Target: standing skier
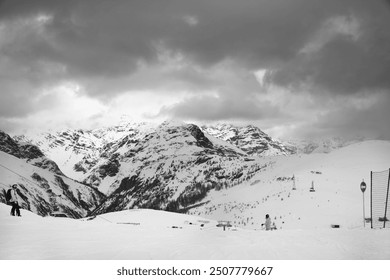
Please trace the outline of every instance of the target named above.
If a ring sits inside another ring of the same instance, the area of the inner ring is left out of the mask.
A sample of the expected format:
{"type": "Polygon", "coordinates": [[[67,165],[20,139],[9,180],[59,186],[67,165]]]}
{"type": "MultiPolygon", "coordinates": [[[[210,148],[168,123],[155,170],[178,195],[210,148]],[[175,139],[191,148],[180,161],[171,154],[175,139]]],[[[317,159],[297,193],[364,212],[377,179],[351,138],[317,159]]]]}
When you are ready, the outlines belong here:
{"type": "Polygon", "coordinates": [[[15,216],[15,211],[17,216],[21,216],[20,213],[20,209],[18,196],[17,191],[17,186],[15,183],[10,190],[11,196],[9,201],[12,207],[10,215],[15,216]]]}
{"type": "Polygon", "coordinates": [[[266,214],[265,218],[266,218],[265,222],[266,223],[261,225],[263,226],[265,225],[265,230],[271,230],[271,217],[270,219],[269,214],[266,214]]]}

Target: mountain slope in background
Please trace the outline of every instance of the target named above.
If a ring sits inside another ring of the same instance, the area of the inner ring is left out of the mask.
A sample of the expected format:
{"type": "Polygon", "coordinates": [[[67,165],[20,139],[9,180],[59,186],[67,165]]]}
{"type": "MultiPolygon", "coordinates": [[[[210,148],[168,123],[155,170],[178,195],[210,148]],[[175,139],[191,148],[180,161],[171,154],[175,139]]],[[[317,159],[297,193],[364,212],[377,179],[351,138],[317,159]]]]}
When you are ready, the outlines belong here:
{"type": "Polygon", "coordinates": [[[93,131],[69,130],[51,134],[42,134],[34,138],[20,136],[15,138],[37,144],[48,155],[56,160],[67,175],[96,188],[108,196],[104,204],[99,207],[100,212],[126,209],[134,207],[142,207],[164,209],[175,211],[184,208],[201,200],[210,189],[219,188],[238,184],[252,176],[262,168],[256,161],[256,157],[250,155],[239,147],[223,140],[204,133],[198,126],[179,122],[169,121],[158,126],[144,123],[137,124],[129,123],[123,123],[118,126],[93,131]]]}
{"type": "Polygon", "coordinates": [[[202,126],[202,130],[211,135],[217,138],[227,142],[235,146],[240,149],[248,155],[255,156],[266,156],[285,155],[290,154],[294,151],[288,146],[286,146],[282,143],[274,140],[268,135],[259,129],[259,128],[252,125],[246,126],[236,126],[229,124],[219,124],[214,126],[202,126]]]}
{"type": "MultiPolygon", "coordinates": [[[[19,142],[25,142],[35,145],[41,149],[45,155],[54,160],[61,168],[66,175],[80,181],[84,180],[88,175],[85,175],[102,159],[109,159],[112,154],[111,151],[131,142],[136,143],[140,141],[148,134],[155,132],[158,126],[150,123],[139,123],[121,122],[119,125],[115,126],[92,130],[67,130],[56,132],[46,133],[42,133],[35,135],[20,135],[13,138],[19,142]]],[[[214,142],[219,140],[221,145],[228,145],[234,148],[239,153],[251,156],[261,156],[284,155],[291,154],[296,150],[291,144],[287,145],[274,140],[258,128],[254,126],[241,127],[225,124],[214,126],[202,126],[201,129],[209,138],[212,137],[214,142]]]]}
{"type": "MultiPolygon", "coordinates": [[[[234,190],[239,190],[244,186],[258,186],[266,177],[267,188],[257,188],[263,190],[272,187],[277,190],[286,181],[290,184],[294,173],[299,173],[299,169],[291,174],[284,174],[274,178],[269,177],[275,166],[295,158],[312,158],[320,160],[328,153],[350,143],[338,139],[320,144],[313,142],[306,142],[298,144],[284,143],[274,140],[255,126],[216,125],[199,127],[195,125],[179,122],[169,121],[158,125],[143,123],[133,123],[123,122],[117,126],[95,130],[68,130],[55,133],[47,133],[32,137],[20,136],[14,138],[27,143],[36,143],[45,154],[56,160],[66,175],[79,181],[104,194],[105,198],[99,205],[92,214],[98,214],[135,208],[149,208],[173,211],[190,211],[195,214],[212,212],[209,207],[218,199],[212,195],[226,192],[227,197],[235,197],[234,190]]],[[[21,151],[19,143],[10,143],[7,151],[11,153],[15,144],[21,151]]],[[[261,202],[265,199],[261,192],[261,202]]],[[[220,209],[221,205],[212,206],[220,209]]],[[[293,163],[294,168],[300,165],[293,163]]],[[[234,219],[242,224],[242,220],[234,219]]],[[[302,180],[296,175],[297,181],[302,180]]],[[[316,165],[315,159],[311,164],[316,165]]]]}
{"type": "Polygon", "coordinates": [[[238,148],[225,142],[213,138],[204,134],[197,125],[171,122],[165,122],[141,139],[123,139],[120,145],[114,145],[107,152],[110,158],[98,164],[89,173],[85,183],[98,186],[108,197],[104,204],[97,209],[97,213],[116,211],[135,207],[161,209],[177,211],[202,200],[208,191],[238,184],[245,180],[247,180],[262,168],[254,158],[250,158],[238,148]]]}
{"type": "MultiPolygon", "coordinates": [[[[270,214],[278,229],[296,229],[329,228],[332,224],[336,224],[343,228],[363,227],[362,206],[362,193],[359,186],[362,181],[369,182],[370,171],[381,171],[390,169],[390,141],[363,141],[328,153],[317,153],[306,155],[294,155],[283,157],[263,158],[263,164],[268,163],[267,167],[260,173],[255,175],[250,181],[233,188],[217,191],[213,190],[205,198],[208,203],[189,210],[190,214],[217,220],[230,220],[236,226],[254,229],[259,229],[264,222],[266,214],[270,214]],[[309,191],[314,186],[314,192],[309,191]]],[[[369,192],[366,192],[365,214],[369,217],[369,192]]]]}
{"type": "Polygon", "coordinates": [[[353,140],[348,140],[338,137],[332,137],[334,138],[311,140],[293,140],[285,142],[284,145],[291,147],[291,149],[295,151],[295,153],[301,154],[324,153],[328,153],[335,150],[345,147],[349,145],[365,141],[365,138],[357,138],[353,140]]]}
{"type": "MultiPolygon", "coordinates": [[[[4,133],[0,133],[1,141],[0,150],[0,189],[7,190],[11,184],[18,184],[18,194],[21,199],[20,203],[23,209],[27,209],[43,216],[49,215],[57,211],[67,214],[70,217],[78,218],[83,217],[99,205],[105,196],[95,189],[77,182],[63,175],[56,164],[51,160],[45,157],[41,151],[35,146],[31,144],[17,143],[8,135],[4,133]]],[[[5,202],[3,191],[0,191],[0,201],[5,202]]]]}
{"type": "Polygon", "coordinates": [[[0,132],[0,151],[12,155],[29,163],[35,166],[43,168],[55,173],[58,175],[64,175],[55,162],[44,155],[38,147],[29,143],[17,142],[13,139],[7,134],[1,131],[0,132]]]}
{"type": "MultiPolygon", "coordinates": [[[[54,212],[60,212],[66,214],[70,217],[77,218],[84,217],[91,211],[99,205],[105,196],[95,189],[85,185],[78,183],[73,180],[44,169],[32,165],[24,161],[0,151],[0,174],[1,182],[0,189],[6,189],[13,184],[18,184],[18,194],[21,199],[20,203],[23,209],[27,209],[42,216],[50,215],[54,212]]],[[[2,191],[0,191],[0,201],[5,202],[2,191]]]]}
{"type": "Polygon", "coordinates": [[[61,131],[55,132],[40,133],[35,135],[21,135],[13,137],[15,140],[30,143],[37,146],[46,155],[56,162],[67,176],[80,181],[86,178],[85,173],[91,169],[101,158],[107,158],[105,150],[115,144],[119,144],[125,139],[131,139],[135,140],[143,137],[148,130],[154,125],[143,123],[129,123],[123,122],[116,126],[92,130],[73,130],[69,129],[61,131]]]}
{"type": "MultiPolygon", "coordinates": [[[[85,180],[89,176],[87,173],[103,160],[110,159],[113,150],[118,149],[126,144],[127,147],[130,142],[137,143],[157,129],[158,125],[149,123],[135,123],[123,121],[116,126],[109,127],[92,130],[67,130],[56,132],[46,133],[42,133],[35,135],[20,135],[13,138],[18,141],[35,145],[48,157],[56,162],[68,177],[81,181],[85,180]]],[[[212,126],[202,126],[201,130],[206,134],[208,138],[213,138],[214,142],[219,140],[221,145],[230,145],[239,153],[255,157],[273,156],[278,155],[286,155],[298,153],[304,153],[329,152],[335,149],[354,143],[337,138],[319,141],[297,141],[283,142],[275,140],[255,126],[236,126],[229,124],[220,124],[212,126]]]]}

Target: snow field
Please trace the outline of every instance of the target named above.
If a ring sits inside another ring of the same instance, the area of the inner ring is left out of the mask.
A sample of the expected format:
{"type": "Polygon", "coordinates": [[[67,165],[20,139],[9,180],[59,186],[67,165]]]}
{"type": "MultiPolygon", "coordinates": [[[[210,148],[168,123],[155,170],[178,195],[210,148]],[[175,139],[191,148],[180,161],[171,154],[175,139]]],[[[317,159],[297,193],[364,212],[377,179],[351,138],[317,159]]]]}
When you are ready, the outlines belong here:
{"type": "Polygon", "coordinates": [[[390,259],[390,247],[389,230],[349,229],[293,230],[265,231],[248,230],[232,227],[225,231],[215,226],[218,222],[193,216],[153,210],[130,210],[107,214],[91,219],[74,220],[66,218],[40,217],[22,209],[22,218],[8,216],[10,207],[0,203],[0,213],[2,228],[0,235],[0,259],[81,260],[118,259],[151,260],[197,260],[214,260],[267,259],[271,260],[290,259],[306,260],[351,259],[390,259]]]}

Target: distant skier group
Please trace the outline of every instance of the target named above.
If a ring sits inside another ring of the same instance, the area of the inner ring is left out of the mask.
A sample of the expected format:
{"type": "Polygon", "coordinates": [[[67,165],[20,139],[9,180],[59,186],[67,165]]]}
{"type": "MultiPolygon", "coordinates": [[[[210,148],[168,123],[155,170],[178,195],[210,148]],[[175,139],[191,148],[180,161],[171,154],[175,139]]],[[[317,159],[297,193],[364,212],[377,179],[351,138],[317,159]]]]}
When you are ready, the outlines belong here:
{"type": "Polygon", "coordinates": [[[8,189],[5,195],[7,203],[8,204],[12,206],[10,214],[12,216],[21,216],[20,212],[20,208],[21,208],[19,204],[19,196],[17,192],[17,184],[15,184],[9,189],[8,189]]]}

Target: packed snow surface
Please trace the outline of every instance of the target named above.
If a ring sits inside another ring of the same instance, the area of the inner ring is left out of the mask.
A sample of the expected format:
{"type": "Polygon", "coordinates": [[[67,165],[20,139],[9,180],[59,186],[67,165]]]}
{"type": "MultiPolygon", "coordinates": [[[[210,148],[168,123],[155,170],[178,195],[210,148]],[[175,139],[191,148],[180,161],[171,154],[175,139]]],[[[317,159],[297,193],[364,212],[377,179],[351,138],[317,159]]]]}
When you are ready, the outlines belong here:
{"type": "Polygon", "coordinates": [[[215,221],[187,215],[153,210],[129,210],[101,215],[91,219],[76,220],[65,218],[41,217],[22,209],[22,217],[9,216],[10,207],[0,203],[0,218],[2,226],[0,234],[0,259],[37,259],[46,260],[57,259],[61,260],[102,259],[135,259],[144,260],[167,259],[196,259],[200,260],[211,259],[313,259],[390,259],[390,230],[353,229],[289,230],[264,231],[260,230],[248,230],[232,227],[223,230],[215,221]]]}

